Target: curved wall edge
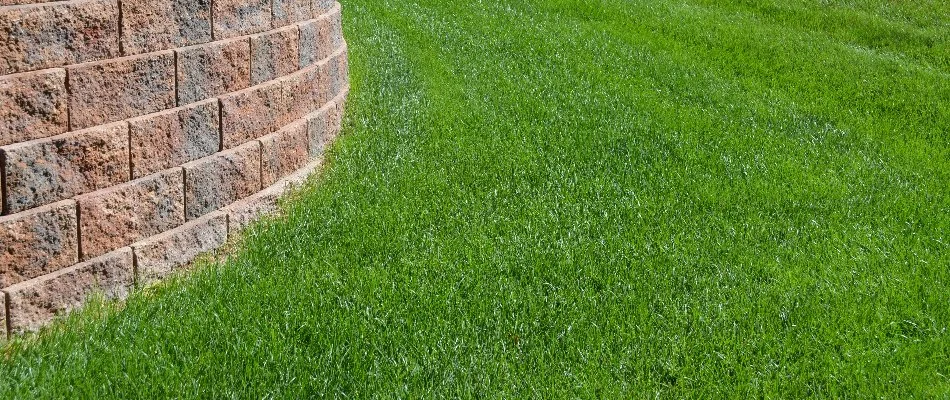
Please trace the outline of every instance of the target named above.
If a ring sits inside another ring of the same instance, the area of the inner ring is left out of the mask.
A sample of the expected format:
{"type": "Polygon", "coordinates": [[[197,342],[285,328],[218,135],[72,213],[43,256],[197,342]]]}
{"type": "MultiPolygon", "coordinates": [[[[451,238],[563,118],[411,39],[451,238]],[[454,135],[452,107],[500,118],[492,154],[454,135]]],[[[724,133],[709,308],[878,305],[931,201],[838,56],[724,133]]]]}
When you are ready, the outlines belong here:
{"type": "Polygon", "coordinates": [[[3,304],[0,315],[6,335],[34,331],[58,315],[81,306],[90,294],[98,292],[109,298],[124,298],[132,287],[155,282],[219,246],[260,216],[276,211],[278,197],[319,169],[326,146],[338,135],[349,86],[347,47],[342,35],[341,6],[333,0],[214,0],[183,5],[169,0],[76,0],[42,3],[31,0],[0,0],[0,47],[11,50],[0,55],[0,283],[3,304]]]}

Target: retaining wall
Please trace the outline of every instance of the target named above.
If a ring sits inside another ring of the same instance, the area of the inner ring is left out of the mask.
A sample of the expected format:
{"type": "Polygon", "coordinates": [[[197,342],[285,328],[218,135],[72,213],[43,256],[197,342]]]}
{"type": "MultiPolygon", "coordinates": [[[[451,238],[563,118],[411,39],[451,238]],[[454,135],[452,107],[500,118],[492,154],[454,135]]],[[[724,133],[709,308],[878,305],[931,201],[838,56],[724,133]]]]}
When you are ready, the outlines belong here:
{"type": "Polygon", "coordinates": [[[319,164],[326,144],[336,136],[348,88],[347,48],[342,35],[339,4],[331,0],[79,0],[38,3],[34,0],[0,0],[0,216],[0,282],[4,305],[0,310],[7,334],[35,330],[55,316],[78,306],[94,291],[115,299],[125,296],[134,285],[151,282],[192,261],[198,254],[213,250],[260,215],[275,210],[277,197],[287,188],[303,181],[319,164]]]}

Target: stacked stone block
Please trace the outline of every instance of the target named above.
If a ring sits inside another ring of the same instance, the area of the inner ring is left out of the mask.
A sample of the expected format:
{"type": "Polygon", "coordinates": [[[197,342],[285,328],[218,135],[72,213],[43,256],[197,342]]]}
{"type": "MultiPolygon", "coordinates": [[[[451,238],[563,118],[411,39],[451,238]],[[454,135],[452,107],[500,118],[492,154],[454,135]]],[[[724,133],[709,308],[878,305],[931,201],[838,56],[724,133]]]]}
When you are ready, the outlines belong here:
{"type": "Polygon", "coordinates": [[[261,215],[275,211],[278,198],[286,189],[300,183],[319,166],[325,146],[337,135],[348,89],[347,52],[342,33],[339,3],[327,0],[77,0],[48,2],[35,0],[0,0],[0,153],[0,330],[8,334],[36,330],[55,316],[81,305],[91,294],[100,293],[109,298],[122,298],[136,285],[154,282],[219,246],[261,215]]]}

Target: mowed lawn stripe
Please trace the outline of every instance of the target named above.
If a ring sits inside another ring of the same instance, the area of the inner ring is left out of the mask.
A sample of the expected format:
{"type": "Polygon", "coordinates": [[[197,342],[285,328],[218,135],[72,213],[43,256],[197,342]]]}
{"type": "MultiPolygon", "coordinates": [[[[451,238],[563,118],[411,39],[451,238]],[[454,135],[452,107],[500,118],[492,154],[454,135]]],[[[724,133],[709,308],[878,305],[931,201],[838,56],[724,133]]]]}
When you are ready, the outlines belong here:
{"type": "Polygon", "coordinates": [[[434,0],[356,0],[344,2],[344,24],[350,52],[352,84],[343,136],[332,147],[326,171],[284,204],[284,216],[254,226],[229,260],[202,263],[193,271],[117,305],[95,303],[38,336],[11,341],[0,364],[0,397],[215,397],[446,397],[553,398],[702,397],[941,397],[950,394],[950,189],[950,82],[946,67],[947,5],[877,1],[809,2],[579,0],[457,1],[434,0]]]}

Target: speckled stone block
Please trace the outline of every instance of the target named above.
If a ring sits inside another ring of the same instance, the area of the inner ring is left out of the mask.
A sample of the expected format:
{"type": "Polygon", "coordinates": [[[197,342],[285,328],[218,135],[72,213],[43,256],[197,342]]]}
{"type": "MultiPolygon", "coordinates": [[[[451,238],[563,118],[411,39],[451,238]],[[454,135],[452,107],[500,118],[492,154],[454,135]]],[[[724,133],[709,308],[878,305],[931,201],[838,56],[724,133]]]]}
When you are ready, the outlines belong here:
{"type": "Polygon", "coordinates": [[[262,32],[271,28],[272,22],[271,0],[215,0],[212,5],[214,38],[217,40],[256,33],[262,32]]]}
{"type": "Polygon", "coordinates": [[[312,0],[312,7],[314,19],[324,14],[332,11],[337,5],[336,0],[312,0]]]}
{"type": "Polygon", "coordinates": [[[331,9],[331,10],[326,17],[328,21],[324,26],[325,26],[328,46],[332,51],[338,49],[345,44],[344,43],[342,25],[342,15],[338,6],[331,9]]]}
{"type": "Polygon", "coordinates": [[[72,265],[78,262],[78,229],[75,201],[68,200],[21,213],[0,218],[0,287],[5,287],[43,275],[72,265]]]}
{"type": "Polygon", "coordinates": [[[76,130],[159,111],[175,107],[175,70],[174,53],[170,51],[162,52],[77,65],[68,67],[68,80],[70,119],[71,130],[76,130]]]}
{"type": "Polygon", "coordinates": [[[253,195],[232,204],[225,209],[228,216],[229,228],[229,237],[234,237],[244,230],[251,224],[264,216],[276,214],[279,210],[278,205],[278,200],[284,192],[286,187],[284,183],[280,182],[253,195]]]}
{"type": "Polygon", "coordinates": [[[186,216],[188,220],[194,220],[257,192],[261,189],[261,149],[259,141],[253,141],[237,148],[216,154],[194,162],[184,165],[185,173],[185,190],[186,216]]]}
{"type": "Polygon", "coordinates": [[[177,269],[186,266],[193,261],[200,255],[214,250],[224,245],[227,240],[227,215],[223,213],[213,213],[188,223],[180,227],[153,237],[132,245],[136,257],[137,275],[137,281],[143,283],[152,283],[165,277],[177,269]]]}
{"type": "Polygon", "coordinates": [[[308,162],[309,158],[308,146],[309,145],[306,120],[300,120],[297,122],[289,125],[279,131],[260,139],[262,147],[262,162],[261,167],[262,185],[269,186],[300,168],[308,162]]]}
{"type": "Polygon", "coordinates": [[[298,24],[299,37],[298,42],[298,68],[302,69],[314,64],[320,60],[318,57],[320,53],[319,32],[320,20],[309,20],[298,24]]]}
{"type": "Polygon", "coordinates": [[[279,79],[282,93],[281,99],[282,103],[275,114],[275,124],[281,127],[304,117],[309,113],[314,110],[314,100],[309,80],[306,69],[279,79]]]}
{"type": "Polygon", "coordinates": [[[348,52],[346,47],[344,46],[333,55],[328,64],[329,70],[328,74],[329,78],[329,90],[332,95],[339,94],[348,83],[348,52]]]}
{"type": "Polygon", "coordinates": [[[209,42],[212,40],[211,14],[211,0],[123,0],[121,4],[122,14],[122,49],[125,55],[138,54],[209,42]]]}
{"type": "Polygon", "coordinates": [[[129,181],[128,148],[128,124],[121,122],[43,139],[6,146],[0,149],[4,152],[5,199],[4,213],[15,213],[129,181]]]}
{"type": "Polygon", "coordinates": [[[114,57],[119,54],[119,36],[118,31],[119,11],[115,0],[75,0],[0,8],[0,50],[0,75],[62,66],[77,63],[114,57]]]}
{"type": "Polygon", "coordinates": [[[132,252],[130,248],[124,248],[98,258],[3,289],[8,295],[8,319],[11,332],[15,334],[37,330],[56,316],[81,306],[89,296],[96,292],[101,293],[108,299],[121,299],[126,297],[134,282],[132,252]]]}
{"type": "Polygon", "coordinates": [[[310,158],[316,158],[322,156],[327,146],[334,136],[330,130],[329,114],[335,108],[335,104],[331,101],[323,107],[315,112],[308,115],[307,120],[308,144],[308,151],[310,158]]]}
{"type": "Polygon", "coordinates": [[[53,136],[64,133],[68,130],[66,83],[66,74],[64,69],[50,69],[39,71],[0,77],[0,146],[24,141],[53,136]]]}
{"type": "Polygon", "coordinates": [[[278,27],[288,26],[297,22],[307,20],[312,18],[311,0],[272,0],[273,20],[273,26],[278,27]]]}
{"type": "Polygon", "coordinates": [[[220,97],[222,145],[226,149],[235,147],[273,132],[281,127],[276,122],[276,117],[282,102],[282,90],[279,80],[268,83],[226,95],[220,97]]]}
{"type": "Polygon", "coordinates": [[[315,108],[318,108],[327,103],[333,97],[330,88],[330,70],[329,59],[325,59],[302,71],[306,82],[306,86],[310,93],[309,94],[315,108]]]}
{"type": "Polygon", "coordinates": [[[80,249],[80,259],[86,260],[99,256],[115,249],[174,228],[184,223],[184,177],[181,167],[170,170],[121,185],[85,195],[76,198],[79,209],[80,249]]]}
{"type": "Polygon", "coordinates": [[[251,79],[253,85],[276,79],[294,72],[298,66],[298,33],[296,25],[256,35],[250,36],[251,50],[251,79]]]}
{"type": "Polygon", "coordinates": [[[223,94],[241,90],[250,87],[250,43],[247,37],[184,48],[176,50],[177,56],[177,91],[179,104],[183,105],[215,97],[223,94]]]}
{"type": "Polygon", "coordinates": [[[129,120],[130,127],[131,161],[133,178],[138,178],[211,155],[220,149],[219,122],[219,108],[217,99],[207,101],[129,120]]]}

